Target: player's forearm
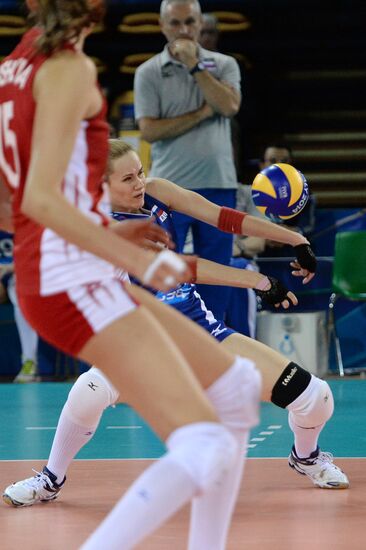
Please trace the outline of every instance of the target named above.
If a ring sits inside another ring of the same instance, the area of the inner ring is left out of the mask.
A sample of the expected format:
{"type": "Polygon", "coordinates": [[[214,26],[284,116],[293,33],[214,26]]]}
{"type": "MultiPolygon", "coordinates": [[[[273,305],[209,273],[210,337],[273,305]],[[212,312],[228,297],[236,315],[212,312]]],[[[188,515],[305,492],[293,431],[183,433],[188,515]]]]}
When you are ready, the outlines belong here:
{"type": "Polygon", "coordinates": [[[227,223],[225,228],[221,224],[220,219],[223,209],[199,195],[191,191],[185,190],[187,197],[186,201],[182,201],[184,208],[173,204],[172,208],[186,214],[212,225],[218,227],[224,231],[239,234],[267,239],[294,246],[308,242],[306,238],[301,234],[278,225],[272,222],[247,214],[241,213],[237,210],[232,212],[245,217],[241,221],[240,217],[237,229],[232,230],[232,223],[227,223]],[[188,200],[188,193],[193,197],[188,200]]]}
{"type": "Polygon", "coordinates": [[[215,285],[245,288],[254,288],[265,276],[255,271],[246,270],[223,265],[205,259],[199,258],[197,262],[197,277],[196,282],[200,284],[215,285]]]}
{"type": "Polygon", "coordinates": [[[296,246],[304,243],[308,243],[307,239],[301,234],[291,230],[287,229],[269,221],[261,219],[257,217],[249,215],[246,215],[243,220],[241,226],[243,235],[260,237],[281,243],[288,244],[292,246],[296,246]]]}
{"type": "Polygon", "coordinates": [[[141,132],[141,137],[146,141],[150,143],[161,140],[173,138],[182,135],[191,129],[196,126],[206,118],[205,113],[199,108],[198,110],[187,113],[186,114],[171,118],[153,119],[142,119],[139,121],[139,125],[141,132]]]}
{"type": "Polygon", "coordinates": [[[227,85],[222,83],[211,75],[207,70],[195,73],[194,76],[204,96],[207,103],[218,113],[224,116],[229,117],[236,115],[239,110],[241,101],[239,93],[234,90],[227,85]]]}

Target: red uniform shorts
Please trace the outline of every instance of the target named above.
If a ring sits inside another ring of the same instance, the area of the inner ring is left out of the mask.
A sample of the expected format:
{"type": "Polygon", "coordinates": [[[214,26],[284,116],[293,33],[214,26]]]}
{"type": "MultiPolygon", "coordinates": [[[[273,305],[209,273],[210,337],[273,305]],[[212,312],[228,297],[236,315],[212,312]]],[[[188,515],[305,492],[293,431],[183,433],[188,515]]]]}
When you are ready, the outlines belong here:
{"type": "Polygon", "coordinates": [[[123,282],[114,278],[108,278],[104,282],[98,281],[79,285],[60,293],[47,296],[19,294],[18,298],[21,309],[25,317],[31,325],[43,339],[67,353],[76,356],[91,337],[119,318],[133,311],[138,305],[134,299],[127,293],[123,282]]]}

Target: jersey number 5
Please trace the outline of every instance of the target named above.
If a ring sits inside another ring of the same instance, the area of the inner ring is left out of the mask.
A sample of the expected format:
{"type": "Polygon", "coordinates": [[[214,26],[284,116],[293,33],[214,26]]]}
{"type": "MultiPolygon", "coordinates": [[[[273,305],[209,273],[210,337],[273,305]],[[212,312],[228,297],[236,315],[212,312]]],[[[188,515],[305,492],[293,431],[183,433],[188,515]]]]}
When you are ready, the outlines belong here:
{"type": "Polygon", "coordinates": [[[7,181],[13,189],[19,187],[20,175],[20,164],[19,157],[16,134],[10,127],[10,123],[14,115],[14,105],[13,101],[8,101],[0,105],[0,166],[1,170],[4,174],[7,181]],[[10,159],[5,157],[5,151],[8,150],[10,156],[12,153],[12,162],[13,166],[7,161],[10,159]]]}

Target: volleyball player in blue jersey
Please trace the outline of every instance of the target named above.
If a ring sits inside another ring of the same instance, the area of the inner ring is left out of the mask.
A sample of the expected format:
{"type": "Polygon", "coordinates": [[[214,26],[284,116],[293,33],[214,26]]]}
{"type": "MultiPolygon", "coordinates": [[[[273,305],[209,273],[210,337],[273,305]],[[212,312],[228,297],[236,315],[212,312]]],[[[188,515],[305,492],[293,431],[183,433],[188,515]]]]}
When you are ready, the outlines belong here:
{"type": "MultiPolygon", "coordinates": [[[[184,283],[166,293],[155,293],[159,300],[169,304],[199,324],[230,351],[253,360],[262,374],[262,399],[289,410],[289,423],[294,435],[294,445],[289,458],[289,465],[300,473],[308,476],[315,485],[321,488],[336,489],[347,488],[349,484],[347,477],[333,462],[330,453],[321,452],[318,446],[318,440],[320,433],[333,411],[333,400],[331,391],[327,383],[321,380],[262,343],[244,336],[228,328],[222,320],[218,320],[208,311],[192,283],[184,283]]],[[[15,506],[29,506],[39,501],[52,500],[56,498],[64,482],[66,470],[77,452],[93,435],[98,425],[104,409],[120,400],[118,392],[100,370],[94,367],[78,378],[70,393],[61,415],[47,466],[37,475],[9,486],[4,492],[4,501],[15,506]],[[81,429],[72,433],[68,427],[70,417],[81,429]]],[[[110,162],[109,185],[114,219],[120,221],[129,218],[154,215],[158,224],[173,234],[169,213],[173,209],[209,222],[211,209],[219,208],[193,192],[185,190],[166,180],[145,177],[139,157],[129,145],[119,140],[110,140],[110,162]]],[[[297,303],[296,297],[276,281],[258,273],[229,267],[198,258],[196,280],[201,283],[262,289],[257,292],[271,303],[286,308],[297,303]]],[[[294,233],[259,219],[249,231],[273,238],[276,230],[281,230],[277,234],[284,242],[288,232],[290,240],[294,238],[294,233]]],[[[312,277],[296,260],[293,264],[295,275],[304,277],[305,281],[312,277]]],[[[143,304],[154,310],[155,298],[143,304]]]]}

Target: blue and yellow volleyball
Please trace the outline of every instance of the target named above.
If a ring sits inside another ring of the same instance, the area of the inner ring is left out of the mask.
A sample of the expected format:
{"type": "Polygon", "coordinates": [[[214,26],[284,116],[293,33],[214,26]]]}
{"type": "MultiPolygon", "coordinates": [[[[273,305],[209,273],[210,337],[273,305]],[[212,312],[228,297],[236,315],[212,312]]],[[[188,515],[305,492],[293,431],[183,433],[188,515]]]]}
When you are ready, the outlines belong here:
{"type": "Polygon", "coordinates": [[[258,210],[267,217],[272,220],[286,220],[296,216],[304,209],[309,197],[309,191],[308,184],[304,175],[294,167],[288,164],[282,163],[278,163],[270,166],[261,171],[255,178],[252,185],[252,198],[258,210]]]}

